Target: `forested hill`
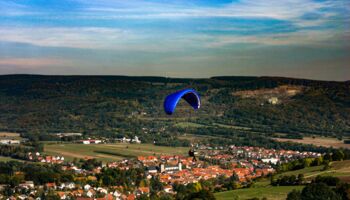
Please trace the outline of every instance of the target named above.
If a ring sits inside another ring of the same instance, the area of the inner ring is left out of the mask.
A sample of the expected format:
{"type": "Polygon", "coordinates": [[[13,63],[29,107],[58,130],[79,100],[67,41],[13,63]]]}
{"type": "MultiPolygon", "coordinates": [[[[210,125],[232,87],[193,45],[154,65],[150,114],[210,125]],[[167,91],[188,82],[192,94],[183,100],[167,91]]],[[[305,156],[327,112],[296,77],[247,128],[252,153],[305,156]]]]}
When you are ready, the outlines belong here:
{"type": "Polygon", "coordinates": [[[179,132],[178,123],[189,122],[199,125],[210,126],[219,124],[223,127],[244,127],[259,131],[298,134],[298,133],[342,136],[350,134],[350,82],[333,82],[274,77],[215,77],[208,79],[181,79],[158,77],[97,76],[51,76],[29,75],[2,75],[0,79],[0,131],[10,131],[41,134],[63,132],[77,132],[107,134],[145,134],[145,129],[150,130],[173,132],[179,132]],[[177,90],[190,87],[198,90],[203,100],[201,110],[193,111],[185,103],[181,102],[174,115],[169,117],[164,114],[162,107],[162,102],[166,95],[177,90]]]}

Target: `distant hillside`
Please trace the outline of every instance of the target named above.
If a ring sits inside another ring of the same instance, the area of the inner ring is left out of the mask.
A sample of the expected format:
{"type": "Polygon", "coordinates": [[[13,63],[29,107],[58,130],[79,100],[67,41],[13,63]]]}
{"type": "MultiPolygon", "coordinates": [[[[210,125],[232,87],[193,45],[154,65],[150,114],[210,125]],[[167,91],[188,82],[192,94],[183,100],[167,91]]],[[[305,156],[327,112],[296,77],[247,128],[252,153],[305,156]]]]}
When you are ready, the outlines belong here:
{"type": "Polygon", "coordinates": [[[0,79],[0,131],[41,134],[63,132],[106,133],[119,135],[124,134],[144,134],[146,139],[148,134],[162,131],[173,132],[178,132],[174,122],[189,121],[204,125],[217,123],[226,125],[247,127],[264,132],[278,132],[294,134],[298,133],[341,136],[350,135],[350,82],[333,82],[275,77],[215,77],[208,79],[179,79],[159,77],[96,76],[50,76],[28,75],[2,75],[0,79]],[[162,101],[166,95],[176,90],[189,87],[194,88],[198,90],[203,99],[202,108],[196,112],[191,110],[185,103],[181,102],[174,115],[170,117],[165,115],[162,109],[162,101]]]}

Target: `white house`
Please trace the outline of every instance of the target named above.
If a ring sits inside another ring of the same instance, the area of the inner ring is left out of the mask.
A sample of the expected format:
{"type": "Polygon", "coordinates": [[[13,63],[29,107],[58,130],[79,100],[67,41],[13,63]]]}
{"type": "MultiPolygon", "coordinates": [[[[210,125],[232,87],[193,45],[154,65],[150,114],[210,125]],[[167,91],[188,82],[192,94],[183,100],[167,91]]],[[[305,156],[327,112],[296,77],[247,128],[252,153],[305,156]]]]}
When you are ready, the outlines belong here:
{"type": "Polygon", "coordinates": [[[86,191],[90,189],[92,187],[88,184],[84,185],[84,190],[86,190],[86,191]]]}
{"type": "Polygon", "coordinates": [[[180,161],[177,165],[173,165],[163,164],[165,163],[160,164],[159,169],[160,167],[160,171],[161,173],[166,172],[182,171],[182,164],[180,161]]]}
{"type": "Polygon", "coordinates": [[[101,193],[107,194],[108,192],[106,189],[99,187],[98,186],[97,191],[101,193]]]}
{"type": "Polygon", "coordinates": [[[20,144],[20,140],[5,139],[1,139],[3,140],[0,140],[0,144],[20,144]]]}
{"type": "Polygon", "coordinates": [[[132,138],[132,142],[134,142],[140,144],[141,142],[141,140],[139,140],[138,136],[135,136],[133,140],[132,138]]]}
{"type": "Polygon", "coordinates": [[[90,140],[83,140],[82,143],[85,144],[90,144],[90,140]]]}
{"type": "Polygon", "coordinates": [[[277,104],[279,101],[277,97],[272,97],[268,99],[268,103],[272,104],[273,105],[277,104]]]}
{"type": "Polygon", "coordinates": [[[34,182],[32,181],[26,181],[23,183],[19,184],[19,187],[26,188],[26,189],[30,189],[34,188],[34,182]]]}
{"type": "Polygon", "coordinates": [[[118,191],[117,190],[113,193],[113,197],[114,195],[118,200],[119,196],[120,198],[122,194],[118,191]]]}
{"type": "Polygon", "coordinates": [[[67,182],[69,183],[65,183],[65,188],[72,189],[76,188],[75,187],[75,183],[73,182],[67,182]]]}
{"type": "Polygon", "coordinates": [[[87,191],[86,195],[91,198],[95,193],[94,190],[90,189],[91,190],[87,191]]]}
{"type": "Polygon", "coordinates": [[[278,164],[276,163],[280,160],[277,158],[270,158],[266,159],[262,159],[262,162],[267,163],[278,164]]]}

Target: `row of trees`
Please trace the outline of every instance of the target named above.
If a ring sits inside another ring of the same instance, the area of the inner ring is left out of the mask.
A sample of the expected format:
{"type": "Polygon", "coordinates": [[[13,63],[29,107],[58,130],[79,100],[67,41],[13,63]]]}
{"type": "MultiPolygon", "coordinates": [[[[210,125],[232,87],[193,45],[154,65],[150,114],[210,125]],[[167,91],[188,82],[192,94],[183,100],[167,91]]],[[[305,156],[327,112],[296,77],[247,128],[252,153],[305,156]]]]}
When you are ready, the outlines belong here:
{"type": "Polygon", "coordinates": [[[287,186],[298,185],[302,185],[304,183],[305,179],[303,174],[299,174],[298,176],[294,175],[287,176],[287,175],[282,176],[276,179],[273,178],[273,176],[271,176],[271,185],[276,186],[287,186]]]}
{"type": "Polygon", "coordinates": [[[25,180],[29,180],[35,182],[33,183],[42,185],[46,183],[53,182],[59,183],[64,182],[73,181],[73,174],[70,172],[62,171],[61,166],[59,165],[44,165],[32,163],[23,163],[15,161],[10,161],[8,162],[0,162],[0,184],[8,184],[13,187],[17,185],[25,180]],[[23,172],[18,174],[14,172],[23,172]]]}
{"type": "Polygon", "coordinates": [[[201,181],[197,183],[191,183],[186,185],[176,184],[172,187],[175,189],[173,190],[177,192],[175,198],[177,200],[189,200],[193,199],[210,200],[215,200],[215,198],[210,188],[209,186],[208,188],[208,182],[202,181],[201,181]]]}
{"type": "Polygon", "coordinates": [[[277,171],[280,172],[291,171],[301,169],[312,166],[316,166],[325,165],[326,169],[327,167],[331,161],[340,161],[346,159],[350,159],[350,155],[348,150],[346,150],[346,155],[342,149],[337,149],[332,151],[334,152],[332,153],[327,153],[323,156],[315,158],[306,158],[300,159],[285,163],[277,165],[277,171]]]}
{"type": "Polygon", "coordinates": [[[34,150],[34,148],[26,146],[22,146],[8,145],[0,145],[0,156],[9,157],[15,158],[18,159],[26,160],[28,151],[29,152],[33,152],[34,150]]]}
{"type": "Polygon", "coordinates": [[[104,168],[101,173],[97,174],[97,182],[102,183],[102,186],[122,186],[125,188],[133,188],[141,186],[146,187],[149,183],[145,182],[145,173],[143,169],[141,168],[134,168],[127,170],[121,170],[117,168],[113,169],[109,168],[104,168]]]}

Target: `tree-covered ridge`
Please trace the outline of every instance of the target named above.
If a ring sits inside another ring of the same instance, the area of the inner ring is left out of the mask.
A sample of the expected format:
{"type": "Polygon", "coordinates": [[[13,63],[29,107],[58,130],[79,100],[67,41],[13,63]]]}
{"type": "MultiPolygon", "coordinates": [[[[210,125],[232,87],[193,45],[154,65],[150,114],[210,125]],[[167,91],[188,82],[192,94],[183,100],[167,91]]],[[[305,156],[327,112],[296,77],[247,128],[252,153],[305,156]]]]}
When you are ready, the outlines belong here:
{"type": "Polygon", "coordinates": [[[50,76],[28,75],[2,75],[0,79],[0,130],[39,134],[63,132],[79,132],[124,135],[139,135],[147,141],[153,140],[155,135],[161,133],[165,136],[176,134],[181,131],[174,125],[178,122],[185,121],[206,125],[218,123],[227,125],[248,127],[266,132],[303,133],[326,135],[350,135],[350,82],[333,82],[274,77],[215,77],[208,79],[179,79],[159,77],[96,76],[50,76]],[[194,88],[199,91],[202,98],[202,108],[195,113],[182,101],[171,118],[163,113],[163,100],[167,94],[183,88],[194,88]],[[233,94],[238,91],[269,89],[287,85],[304,87],[301,92],[275,105],[267,103],[264,98],[242,98],[233,94]],[[147,127],[147,132],[141,129],[147,127]]]}

